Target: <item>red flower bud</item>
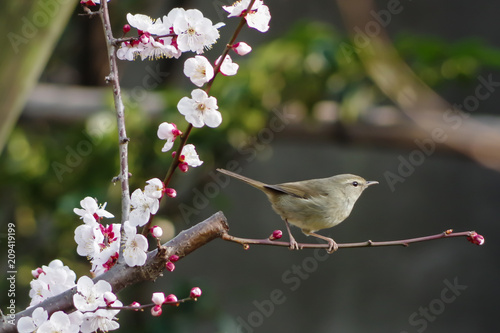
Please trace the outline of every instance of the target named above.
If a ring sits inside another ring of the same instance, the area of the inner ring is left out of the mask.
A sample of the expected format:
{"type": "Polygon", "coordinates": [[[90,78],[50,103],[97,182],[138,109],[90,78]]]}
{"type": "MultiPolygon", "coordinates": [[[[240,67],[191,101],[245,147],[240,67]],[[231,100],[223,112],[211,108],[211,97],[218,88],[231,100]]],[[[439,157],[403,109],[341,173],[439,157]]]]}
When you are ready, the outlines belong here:
{"type": "Polygon", "coordinates": [[[282,236],[282,231],[280,230],[276,230],[274,231],[273,232],[271,236],[269,236],[270,241],[271,240],[273,240],[280,239],[282,236]]]}
{"type": "Polygon", "coordinates": [[[476,232],[472,232],[467,238],[467,240],[474,244],[479,245],[483,245],[485,241],[485,238],[481,235],[477,234],[476,232]]]}

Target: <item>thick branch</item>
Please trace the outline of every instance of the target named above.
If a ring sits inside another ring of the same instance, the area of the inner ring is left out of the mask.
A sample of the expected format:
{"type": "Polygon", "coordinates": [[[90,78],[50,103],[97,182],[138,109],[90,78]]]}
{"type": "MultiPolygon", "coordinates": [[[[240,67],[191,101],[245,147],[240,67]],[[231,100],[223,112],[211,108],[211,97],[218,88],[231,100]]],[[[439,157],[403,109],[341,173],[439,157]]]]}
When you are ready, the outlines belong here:
{"type": "MultiPolygon", "coordinates": [[[[427,241],[444,238],[457,237],[467,237],[468,239],[477,235],[475,231],[470,231],[454,233],[451,229],[439,234],[415,238],[391,241],[385,241],[375,242],[370,240],[363,242],[338,244],[338,248],[376,247],[385,246],[409,246],[409,244],[414,243],[427,241]]],[[[244,249],[248,249],[250,245],[265,245],[287,247],[291,246],[289,242],[279,241],[268,239],[251,239],[235,237],[226,233],[222,237],[224,240],[237,243],[243,245],[244,249]]],[[[300,249],[313,248],[315,249],[320,248],[328,249],[329,244],[325,243],[324,244],[308,243],[298,243],[300,249]]]]}
{"type": "MultiPolygon", "coordinates": [[[[130,267],[123,263],[119,263],[107,272],[93,279],[95,283],[100,280],[105,280],[111,284],[113,292],[116,293],[129,286],[147,280],[154,280],[161,276],[164,269],[167,258],[174,254],[178,255],[180,259],[213,240],[222,237],[229,229],[226,218],[222,212],[218,212],[205,220],[188,229],[183,231],[162,246],[158,255],[158,249],[148,253],[148,257],[145,265],[138,267],[130,267]]],[[[56,311],[63,311],[68,313],[74,311],[73,300],[73,296],[76,291],[76,286],[35,306],[27,309],[16,314],[15,319],[16,324],[22,316],[31,316],[35,308],[42,307],[48,312],[49,316],[56,311]]],[[[17,327],[4,322],[0,324],[0,333],[17,332],[17,327]]]]}

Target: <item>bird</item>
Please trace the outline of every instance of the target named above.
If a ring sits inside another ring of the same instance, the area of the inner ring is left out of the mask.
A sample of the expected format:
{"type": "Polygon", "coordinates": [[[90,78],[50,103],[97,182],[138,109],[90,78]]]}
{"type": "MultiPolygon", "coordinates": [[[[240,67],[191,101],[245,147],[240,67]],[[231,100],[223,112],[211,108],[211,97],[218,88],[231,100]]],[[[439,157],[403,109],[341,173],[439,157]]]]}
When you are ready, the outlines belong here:
{"type": "Polygon", "coordinates": [[[338,244],[331,238],[316,233],[317,231],[333,227],[344,221],[350,215],[355,203],[365,189],[372,185],[379,184],[379,181],[368,181],[359,176],[351,174],[341,174],[326,178],[313,179],[272,185],[264,183],[218,167],[217,171],[246,183],[260,190],[266,194],[274,210],[285,222],[290,241],[290,249],[299,249],[299,245],[291,233],[290,224],[300,228],[305,235],[312,236],[325,240],[328,244],[327,253],[334,253],[338,248],[338,244]]]}

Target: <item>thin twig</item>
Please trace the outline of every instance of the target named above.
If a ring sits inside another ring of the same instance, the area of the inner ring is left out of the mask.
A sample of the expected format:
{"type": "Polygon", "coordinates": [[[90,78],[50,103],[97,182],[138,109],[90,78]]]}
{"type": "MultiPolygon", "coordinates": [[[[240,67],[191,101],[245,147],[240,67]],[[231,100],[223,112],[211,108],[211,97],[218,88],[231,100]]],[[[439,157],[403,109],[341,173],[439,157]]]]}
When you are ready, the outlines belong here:
{"type": "MultiPolygon", "coordinates": [[[[393,246],[408,246],[412,243],[422,242],[444,238],[459,237],[470,237],[474,235],[474,231],[456,232],[455,234],[451,229],[435,235],[400,240],[375,242],[370,240],[362,242],[338,244],[338,248],[347,248],[370,247],[393,246]]],[[[243,245],[244,249],[248,249],[250,245],[265,245],[287,247],[291,246],[289,242],[272,240],[268,238],[264,239],[254,239],[235,237],[225,233],[221,238],[227,241],[234,242],[243,245]]],[[[316,249],[320,248],[328,249],[329,244],[298,243],[300,249],[308,249],[306,248],[316,249]]]]}
{"type": "MultiPolygon", "coordinates": [[[[108,58],[110,69],[110,73],[106,80],[112,83],[113,88],[114,102],[116,111],[118,134],[119,150],[120,172],[119,177],[121,184],[121,194],[122,198],[121,213],[121,222],[123,223],[129,219],[130,205],[129,175],[128,166],[128,145],[129,139],[126,133],[126,127],[124,114],[125,110],[122,98],[119,77],[116,54],[116,49],[110,21],[107,1],[102,1],[100,11],[100,15],[107,43],[108,58]]],[[[125,228],[121,228],[120,261],[122,257],[122,249],[125,241],[124,232],[125,228]]]]}
{"type": "MultiPolygon", "coordinates": [[[[180,143],[176,151],[175,157],[170,166],[163,181],[165,187],[167,188],[172,178],[175,171],[180,163],[181,154],[182,150],[186,144],[189,136],[193,128],[193,124],[189,123],[186,129],[182,134],[180,143]]],[[[220,58],[222,60],[214,67],[214,75],[212,79],[208,82],[205,88],[205,92],[209,95],[212,85],[217,75],[220,71],[220,67],[224,59],[231,49],[234,42],[238,36],[246,22],[244,15],[240,21],[240,22],[226,46],[220,58]]],[[[154,218],[154,215],[151,215],[150,219],[147,224],[143,227],[142,232],[143,235],[147,235],[151,227],[152,222],[154,218]]],[[[247,13],[251,9],[256,0],[251,0],[247,9],[247,13]]],[[[159,199],[161,203],[163,197],[159,199]]]]}

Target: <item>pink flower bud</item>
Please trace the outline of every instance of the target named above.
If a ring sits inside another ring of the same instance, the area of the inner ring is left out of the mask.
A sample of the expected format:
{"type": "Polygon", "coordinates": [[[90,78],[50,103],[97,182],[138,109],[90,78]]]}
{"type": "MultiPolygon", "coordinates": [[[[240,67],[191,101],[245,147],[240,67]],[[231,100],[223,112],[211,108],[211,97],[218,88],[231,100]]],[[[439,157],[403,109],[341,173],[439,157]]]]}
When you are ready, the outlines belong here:
{"type": "Polygon", "coordinates": [[[160,305],[164,303],[166,298],[163,292],[156,292],[152,294],[152,302],[157,305],[160,305]]]}
{"type": "Polygon", "coordinates": [[[155,305],[155,306],[151,308],[151,312],[152,316],[156,316],[157,317],[161,315],[162,313],[162,309],[161,305],[155,305]]]}
{"type": "Polygon", "coordinates": [[[202,292],[200,288],[199,287],[195,287],[191,289],[190,293],[190,297],[194,299],[195,299],[201,296],[202,294],[202,292]]]}
{"type": "Polygon", "coordinates": [[[166,264],[166,269],[171,272],[175,270],[175,266],[172,262],[168,261],[166,264]]]}
{"type": "Polygon", "coordinates": [[[188,164],[185,162],[183,162],[179,164],[179,169],[183,172],[187,172],[189,168],[188,164]]]}
{"type": "Polygon", "coordinates": [[[43,273],[44,273],[43,269],[39,267],[36,269],[31,271],[32,274],[35,279],[36,279],[43,273]]]}
{"type": "Polygon", "coordinates": [[[166,297],[165,303],[172,303],[174,304],[170,304],[173,305],[178,306],[179,305],[177,297],[173,294],[171,294],[166,297]]]}
{"type": "Polygon", "coordinates": [[[159,237],[160,239],[163,234],[163,232],[161,228],[162,227],[157,226],[153,226],[150,230],[152,236],[158,239],[159,237]]]}
{"type": "Polygon", "coordinates": [[[172,127],[173,125],[174,129],[172,129],[172,134],[174,137],[174,138],[183,134],[182,133],[179,129],[178,131],[176,124],[172,123],[172,127]]]}
{"type": "Polygon", "coordinates": [[[172,152],[172,156],[174,159],[176,155],[176,151],[172,152]]]}
{"type": "Polygon", "coordinates": [[[116,300],[117,298],[115,294],[111,292],[105,292],[104,295],[104,301],[105,301],[107,306],[111,306],[116,300]]]}
{"type": "Polygon", "coordinates": [[[243,56],[247,54],[252,51],[252,49],[247,43],[243,42],[239,42],[235,44],[234,43],[232,47],[235,52],[236,53],[241,56],[243,56]]]}
{"type": "Polygon", "coordinates": [[[169,259],[171,262],[175,262],[179,260],[179,256],[174,254],[175,255],[171,255],[169,258],[169,259]]]}
{"type": "Polygon", "coordinates": [[[477,234],[476,232],[472,232],[467,238],[467,240],[474,244],[479,245],[483,245],[485,241],[485,238],[481,235],[477,234]]]}
{"type": "MultiPolygon", "coordinates": [[[[141,304],[135,301],[129,305],[131,306],[129,307],[135,307],[139,308],[141,305],[141,304]]],[[[136,309],[133,311],[138,311],[141,309],[136,309]]]]}
{"type": "Polygon", "coordinates": [[[282,231],[280,230],[277,230],[273,231],[273,232],[271,236],[269,236],[270,241],[271,240],[274,240],[282,238],[282,231]]]}
{"type": "Polygon", "coordinates": [[[168,196],[173,198],[177,196],[177,193],[175,189],[171,188],[166,188],[165,190],[165,194],[168,196]]]}
{"type": "Polygon", "coordinates": [[[122,29],[124,34],[128,33],[131,29],[131,26],[129,24],[125,24],[122,29]]]}

